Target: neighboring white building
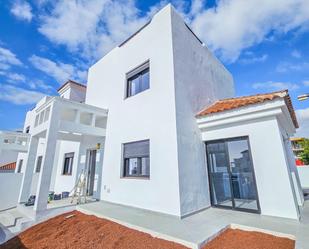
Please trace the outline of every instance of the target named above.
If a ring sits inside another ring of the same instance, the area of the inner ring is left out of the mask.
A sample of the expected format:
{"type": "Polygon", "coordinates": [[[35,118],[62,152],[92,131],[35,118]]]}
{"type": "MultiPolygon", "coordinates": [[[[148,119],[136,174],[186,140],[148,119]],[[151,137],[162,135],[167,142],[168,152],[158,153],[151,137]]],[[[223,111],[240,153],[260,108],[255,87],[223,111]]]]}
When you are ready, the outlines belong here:
{"type": "Polygon", "coordinates": [[[299,219],[299,205],[303,205],[303,198],[288,139],[295,131],[297,123],[287,92],[274,93],[260,101],[229,108],[221,108],[219,112],[209,112],[208,107],[218,100],[234,97],[233,77],[195,35],[171,6],[167,5],[136,33],[110,52],[89,69],[87,87],[70,80],[58,90],[60,97],[46,97],[39,102],[34,109],[27,113],[24,130],[31,135],[28,153],[19,154],[17,164],[22,166],[18,168],[23,174],[19,202],[24,202],[32,194],[36,195],[35,211],[40,212],[46,208],[48,191],[59,193],[72,190],[81,172],[89,173],[87,179],[87,193],[98,199],[181,217],[189,215],[214,205],[269,215],[299,219]]]}

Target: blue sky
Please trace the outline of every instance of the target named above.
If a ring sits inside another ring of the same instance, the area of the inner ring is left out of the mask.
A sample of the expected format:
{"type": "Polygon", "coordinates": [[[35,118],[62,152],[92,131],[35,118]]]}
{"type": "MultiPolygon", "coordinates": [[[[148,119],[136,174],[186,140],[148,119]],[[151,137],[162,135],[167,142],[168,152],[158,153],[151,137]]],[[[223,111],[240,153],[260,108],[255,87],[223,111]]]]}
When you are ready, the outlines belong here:
{"type": "Polygon", "coordinates": [[[144,24],[157,11],[170,1],[204,43],[208,46],[233,74],[237,96],[274,91],[282,89],[289,89],[301,126],[299,134],[309,136],[309,100],[301,102],[297,101],[297,95],[309,92],[309,0],[231,0],[205,1],[201,0],[187,1],[182,0],[166,1],[147,1],[77,0],[73,1],[67,0],[52,1],[48,0],[14,0],[1,2],[0,7],[0,129],[9,130],[20,129],[23,125],[25,114],[43,94],[53,95],[61,84],[69,78],[83,83],[87,82],[87,68],[144,24]]]}

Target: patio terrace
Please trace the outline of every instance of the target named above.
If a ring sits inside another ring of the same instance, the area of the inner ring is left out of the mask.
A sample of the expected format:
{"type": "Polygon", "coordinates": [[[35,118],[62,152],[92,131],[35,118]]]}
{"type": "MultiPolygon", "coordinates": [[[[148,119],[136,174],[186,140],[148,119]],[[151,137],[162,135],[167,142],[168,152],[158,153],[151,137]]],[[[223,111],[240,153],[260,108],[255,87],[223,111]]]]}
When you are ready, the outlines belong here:
{"type": "Polygon", "coordinates": [[[210,208],[183,219],[171,216],[125,206],[103,202],[92,203],[80,206],[77,206],[77,210],[87,214],[91,214],[101,218],[105,218],[131,228],[151,234],[153,236],[173,241],[191,248],[199,248],[223,230],[230,226],[234,228],[239,228],[244,230],[248,230],[265,232],[270,234],[289,238],[296,239],[296,249],[309,249],[309,200],[307,200],[301,211],[302,217],[300,221],[289,219],[266,216],[255,214],[229,210],[214,208],[210,208]]]}

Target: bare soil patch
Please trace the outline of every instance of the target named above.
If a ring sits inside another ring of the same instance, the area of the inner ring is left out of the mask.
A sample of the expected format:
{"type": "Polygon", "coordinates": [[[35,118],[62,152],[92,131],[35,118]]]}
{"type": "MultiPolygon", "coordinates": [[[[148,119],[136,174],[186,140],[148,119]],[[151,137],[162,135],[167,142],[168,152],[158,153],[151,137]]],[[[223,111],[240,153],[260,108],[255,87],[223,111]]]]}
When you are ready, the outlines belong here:
{"type": "Polygon", "coordinates": [[[228,229],[204,246],[203,249],[295,249],[295,241],[287,238],[278,237],[271,235],[259,232],[250,232],[237,229],[228,229]]]}
{"type": "MultiPolygon", "coordinates": [[[[77,211],[73,211],[56,217],[32,227],[0,246],[0,249],[55,249],[70,249],[74,248],[85,249],[142,249],[184,249],[187,248],[179,244],[153,237],[148,234],[134,230],[105,219],[101,219],[91,215],[86,215],[77,211]]],[[[257,232],[249,232],[238,230],[228,229],[205,246],[202,249],[293,249],[295,242],[289,239],[276,237],[271,235],[257,232]]]]}
{"type": "Polygon", "coordinates": [[[86,215],[77,211],[76,211],[61,215],[39,224],[30,228],[0,246],[1,249],[50,249],[66,249],[70,248],[89,249],[95,249],[100,248],[109,249],[113,248],[122,249],[183,249],[187,247],[178,244],[153,237],[151,235],[131,229],[113,222],[90,215],[86,215]],[[74,216],[66,219],[65,217],[74,213],[74,216]]]}

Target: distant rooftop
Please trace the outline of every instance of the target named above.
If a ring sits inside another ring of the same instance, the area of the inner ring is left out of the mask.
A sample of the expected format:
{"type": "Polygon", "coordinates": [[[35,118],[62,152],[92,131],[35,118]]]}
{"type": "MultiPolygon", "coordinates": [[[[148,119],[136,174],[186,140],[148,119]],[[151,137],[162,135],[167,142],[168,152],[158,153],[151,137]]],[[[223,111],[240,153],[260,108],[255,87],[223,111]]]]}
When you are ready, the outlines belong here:
{"type": "Polygon", "coordinates": [[[57,90],[58,92],[62,89],[69,84],[73,84],[78,86],[86,88],[87,86],[81,83],[75,82],[77,81],[69,80],[67,81],[57,90]]]}

